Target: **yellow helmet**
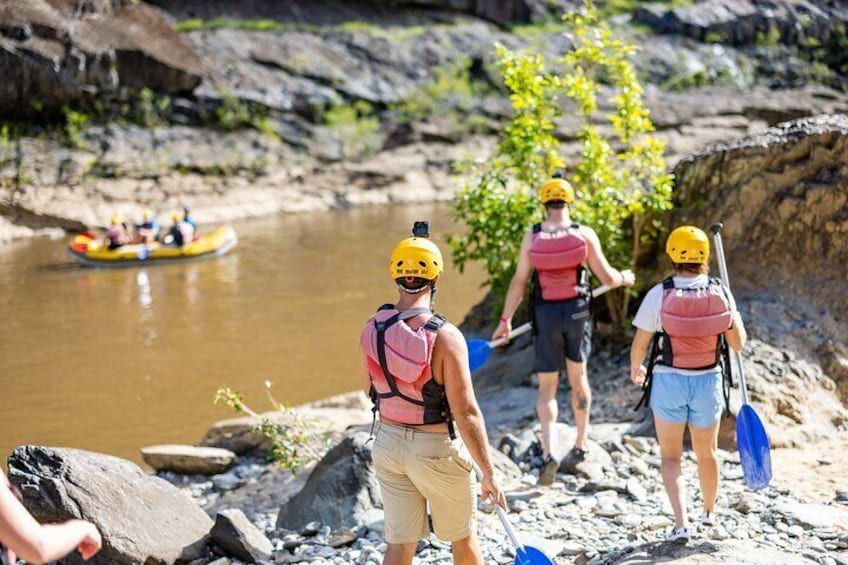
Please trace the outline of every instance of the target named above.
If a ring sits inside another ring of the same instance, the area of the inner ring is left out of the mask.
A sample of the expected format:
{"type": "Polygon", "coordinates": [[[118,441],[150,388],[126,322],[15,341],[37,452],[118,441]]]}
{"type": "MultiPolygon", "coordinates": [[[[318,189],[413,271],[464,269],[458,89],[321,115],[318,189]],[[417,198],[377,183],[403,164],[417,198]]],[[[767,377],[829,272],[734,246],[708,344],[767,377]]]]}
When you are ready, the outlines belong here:
{"type": "Polygon", "coordinates": [[[113,212],[111,216],[110,217],[110,224],[113,225],[117,225],[122,223],[122,219],[121,215],[117,212],[113,212]]]}
{"type": "Polygon", "coordinates": [[[666,252],[670,258],[675,263],[688,263],[707,264],[709,257],[709,239],[705,232],[698,228],[693,226],[681,226],[672,231],[668,238],[666,248],[666,252]]]}
{"type": "Polygon", "coordinates": [[[404,277],[417,277],[432,281],[443,272],[443,259],[439,248],[429,239],[421,237],[410,237],[399,242],[392,251],[389,268],[392,279],[396,279],[404,277]]]}
{"type": "Polygon", "coordinates": [[[149,209],[144,209],[142,213],[142,219],[145,221],[149,221],[153,216],[153,212],[149,209]]]}
{"type": "Polygon", "coordinates": [[[542,184],[539,190],[539,198],[542,204],[552,201],[563,201],[571,205],[575,199],[575,193],[573,187],[565,180],[561,178],[554,178],[542,184]]]}
{"type": "Polygon", "coordinates": [[[180,213],[175,211],[175,212],[172,213],[171,217],[174,222],[181,220],[182,216],[180,213]]]}

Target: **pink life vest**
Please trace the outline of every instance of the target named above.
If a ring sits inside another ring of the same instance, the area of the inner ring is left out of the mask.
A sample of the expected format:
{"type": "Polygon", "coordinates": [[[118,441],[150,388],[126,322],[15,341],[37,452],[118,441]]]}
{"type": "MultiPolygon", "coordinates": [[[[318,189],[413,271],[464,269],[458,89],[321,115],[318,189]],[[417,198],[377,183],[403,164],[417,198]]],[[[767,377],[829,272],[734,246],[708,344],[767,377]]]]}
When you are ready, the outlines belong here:
{"type": "Polygon", "coordinates": [[[588,246],[585,240],[579,233],[578,224],[553,232],[545,232],[541,230],[541,224],[535,224],[533,228],[532,240],[529,252],[529,258],[538,278],[538,284],[542,301],[553,301],[570,300],[586,292],[581,280],[582,264],[588,259],[588,246]]]}
{"type": "Polygon", "coordinates": [[[673,277],[663,280],[663,293],[661,311],[661,321],[663,329],[662,350],[658,362],[664,365],[684,369],[709,369],[719,363],[723,342],[720,337],[732,324],[732,313],[729,299],[722,285],[717,279],[711,278],[706,286],[697,288],[674,288],[673,277]]]}
{"type": "Polygon", "coordinates": [[[367,368],[372,387],[371,395],[377,411],[393,421],[410,425],[430,424],[448,422],[450,427],[450,412],[443,386],[437,384],[432,375],[431,362],[434,344],[439,331],[445,322],[445,318],[440,315],[434,315],[429,309],[421,308],[399,311],[391,304],[383,305],[369,320],[362,331],[360,343],[367,360],[367,368]]]}
{"type": "Polygon", "coordinates": [[[105,237],[110,241],[112,248],[124,245],[128,242],[129,239],[126,230],[123,225],[117,224],[119,225],[112,225],[105,231],[105,237]]]}

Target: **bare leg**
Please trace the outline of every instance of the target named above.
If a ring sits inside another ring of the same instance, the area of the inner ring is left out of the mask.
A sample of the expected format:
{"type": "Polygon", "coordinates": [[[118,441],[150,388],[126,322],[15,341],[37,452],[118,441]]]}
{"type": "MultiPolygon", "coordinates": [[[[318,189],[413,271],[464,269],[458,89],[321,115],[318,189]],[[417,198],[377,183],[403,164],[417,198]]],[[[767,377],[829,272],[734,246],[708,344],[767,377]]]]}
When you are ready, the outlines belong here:
{"type": "Polygon", "coordinates": [[[554,425],[558,416],[558,409],[556,396],[558,384],[559,372],[538,372],[539,382],[539,387],[536,407],[538,416],[541,426],[541,440],[543,452],[543,458],[547,458],[556,440],[555,436],[555,429],[554,425]]]}
{"type": "Polygon", "coordinates": [[[411,565],[414,557],[417,546],[417,542],[410,544],[388,544],[386,554],[383,561],[383,565],[411,565]]]}
{"type": "Polygon", "coordinates": [[[478,538],[476,533],[459,541],[453,542],[452,547],[454,565],[483,565],[483,560],[478,538]]]}
{"type": "Polygon", "coordinates": [[[717,457],[717,443],[720,420],[708,428],[697,428],[689,425],[693,448],[697,459],[699,479],[704,506],[704,511],[713,512],[717,493],[719,478],[719,465],[717,457]]]}
{"type": "Polygon", "coordinates": [[[592,397],[587,375],[587,366],[586,362],[577,363],[566,359],[566,368],[571,388],[571,400],[577,433],[574,447],[581,450],[585,449],[587,433],[589,425],[591,402],[592,397]]]}
{"type": "Polygon", "coordinates": [[[654,415],[655,424],[661,452],[661,472],[665,488],[674,513],[675,527],[684,527],[686,523],[686,516],[684,510],[684,487],[681,480],[681,460],[683,448],[683,436],[686,424],[666,421],[654,415]]]}

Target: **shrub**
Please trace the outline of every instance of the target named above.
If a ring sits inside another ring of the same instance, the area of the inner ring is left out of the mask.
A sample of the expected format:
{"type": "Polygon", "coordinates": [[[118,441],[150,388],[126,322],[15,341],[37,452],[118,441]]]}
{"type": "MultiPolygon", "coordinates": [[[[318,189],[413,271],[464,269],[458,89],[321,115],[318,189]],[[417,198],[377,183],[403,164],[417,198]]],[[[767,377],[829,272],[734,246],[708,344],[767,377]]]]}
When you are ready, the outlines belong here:
{"type": "Polygon", "coordinates": [[[271,393],[271,381],[264,381],[266,394],[276,414],[272,417],[266,414],[258,414],[246,404],[241,394],[227,387],[219,389],[216,393],[214,403],[225,403],[237,413],[250,415],[256,419],[254,430],[268,439],[271,445],[270,458],[278,463],[280,467],[294,472],[299,468],[322,457],[328,446],[328,440],[314,419],[304,417],[295,409],[278,402],[271,393]]]}
{"type": "MultiPolygon", "coordinates": [[[[530,224],[542,215],[535,196],[536,187],[558,169],[567,168],[569,178],[581,196],[572,208],[572,218],[594,228],[611,263],[619,268],[633,267],[646,231],[660,228],[653,215],[671,208],[671,181],[663,156],[664,144],[653,136],[649,113],[642,100],[642,88],[630,59],[635,47],[615,37],[607,23],[601,19],[591,0],[586,0],[583,9],[563,17],[572,48],[558,61],[564,69],[561,73],[547,70],[543,55],[534,52],[514,53],[502,46],[497,47],[498,62],[515,113],[504,131],[494,156],[488,162],[467,164],[464,170],[468,175],[453,204],[454,216],[466,225],[466,233],[449,238],[453,258],[461,271],[468,261],[485,261],[490,286],[503,296],[516,265],[522,237],[530,224]],[[561,102],[565,97],[575,105],[580,124],[576,136],[584,148],[579,162],[567,165],[560,155],[560,144],[553,134],[556,120],[563,114],[561,102]],[[603,96],[614,110],[604,117],[615,134],[605,139],[598,125],[598,99],[603,96]],[[611,84],[609,89],[600,85],[599,75],[611,84]]],[[[610,293],[606,297],[614,322],[622,323],[627,313],[629,294],[610,293]]]]}

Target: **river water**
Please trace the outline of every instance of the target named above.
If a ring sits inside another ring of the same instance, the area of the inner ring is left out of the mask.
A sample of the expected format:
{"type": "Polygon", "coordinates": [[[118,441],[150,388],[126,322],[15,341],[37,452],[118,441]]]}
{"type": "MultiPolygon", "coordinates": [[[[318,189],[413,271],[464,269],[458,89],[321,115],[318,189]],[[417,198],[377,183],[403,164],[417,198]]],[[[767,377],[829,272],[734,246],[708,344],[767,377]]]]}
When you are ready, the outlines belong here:
{"type": "MultiPolygon", "coordinates": [[[[397,297],[388,275],[388,256],[394,243],[406,235],[414,220],[430,218],[435,238],[456,229],[446,205],[429,205],[379,207],[276,217],[233,224],[241,241],[227,256],[195,262],[109,270],[76,268],[65,251],[67,240],[36,240],[17,242],[0,249],[0,461],[17,445],[32,444],[79,447],[140,461],[138,448],[155,443],[195,443],[201,439],[210,422],[234,416],[228,407],[212,404],[216,389],[227,385],[242,392],[255,410],[269,410],[262,383],[271,379],[277,400],[295,405],[359,387],[357,347],[360,328],[376,307],[397,297]]],[[[437,309],[457,323],[483,295],[481,269],[470,269],[460,276],[450,265],[440,286],[437,309]]]]}

